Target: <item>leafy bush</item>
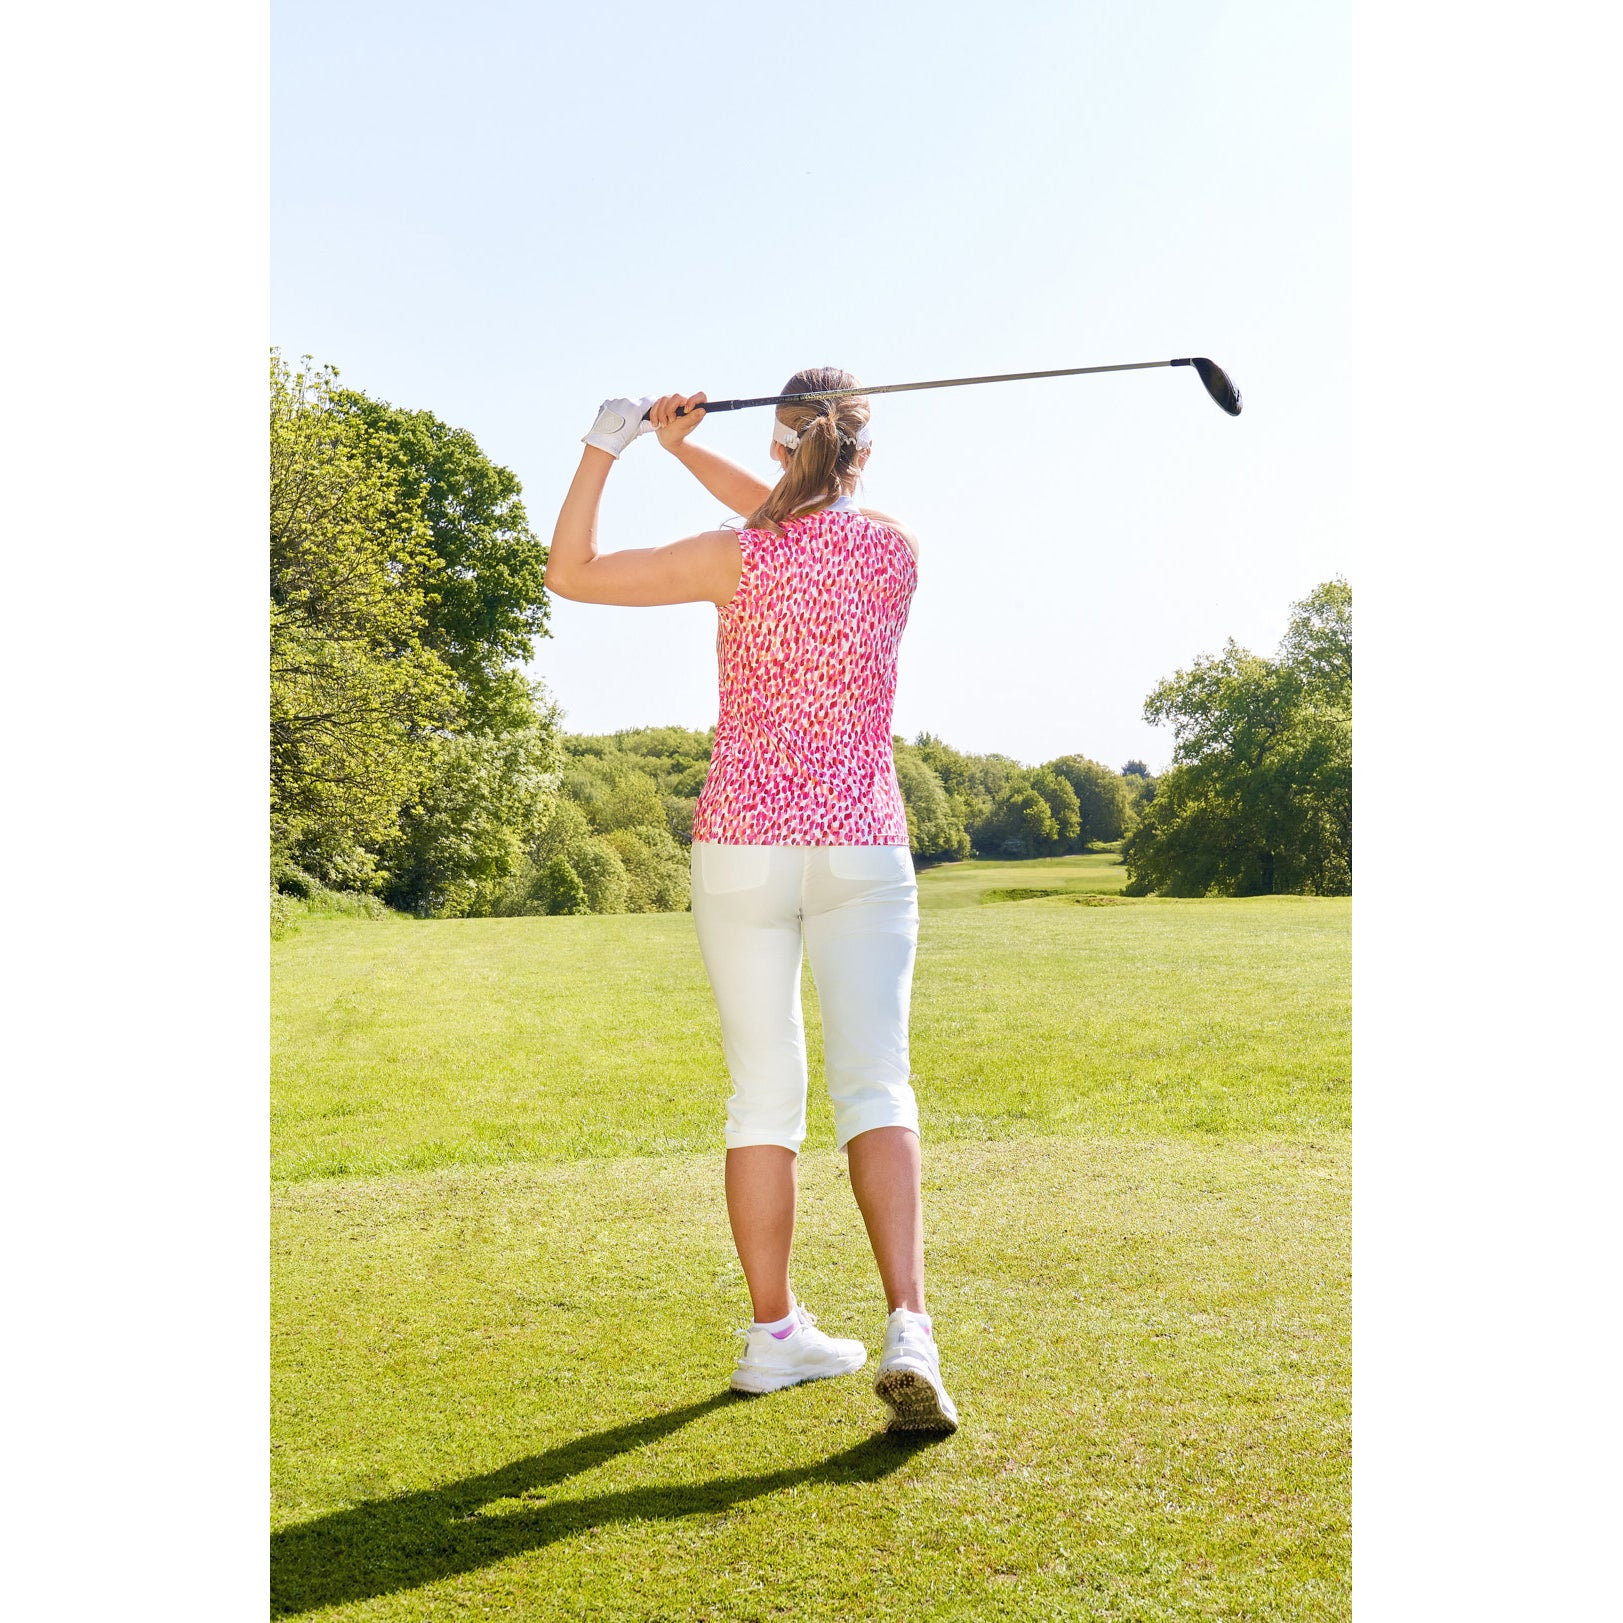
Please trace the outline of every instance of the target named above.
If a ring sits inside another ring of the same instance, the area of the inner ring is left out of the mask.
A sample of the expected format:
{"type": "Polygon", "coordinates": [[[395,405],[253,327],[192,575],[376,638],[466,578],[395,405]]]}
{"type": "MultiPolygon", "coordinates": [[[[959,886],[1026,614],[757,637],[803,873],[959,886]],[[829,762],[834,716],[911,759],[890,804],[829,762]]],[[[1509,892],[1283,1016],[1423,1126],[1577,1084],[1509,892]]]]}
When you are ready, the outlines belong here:
{"type": "Polygon", "coordinates": [[[663,823],[614,830],[602,837],[620,858],[627,876],[627,909],[632,912],[683,911],[690,907],[690,869],[688,856],[663,823]]]}
{"type": "Polygon", "coordinates": [[[301,896],[273,888],[270,893],[270,925],[272,939],[279,939],[294,929],[305,919],[320,917],[352,917],[378,919],[389,917],[391,912],[376,896],[364,893],[345,892],[316,887],[310,894],[301,896]]]}
{"type": "Polygon", "coordinates": [[[399,835],[389,851],[391,874],[386,893],[394,906],[430,917],[486,916],[508,910],[515,882],[525,880],[531,852],[556,801],[561,753],[556,727],[557,711],[536,687],[531,693],[527,723],[507,731],[446,736],[432,740],[430,780],[418,799],[401,817],[399,835]]]}
{"type": "Polygon", "coordinates": [[[583,914],[593,911],[586,888],[566,857],[560,853],[550,860],[542,876],[538,894],[547,913],[561,915],[583,914]]]}
{"type": "Polygon", "coordinates": [[[1126,779],[1080,754],[1064,755],[1033,769],[1001,754],[970,755],[953,749],[935,735],[921,732],[910,746],[896,745],[897,775],[908,803],[916,856],[935,854],[928,829],[945,825],[962,830],[964,838],[956,852],[946,838],[940,840],[941,853],[1006,859],[1051,856],[1111,844],[1129,831],[1135,794],[1146,779],[1126,779]],[[945,793],[944,816],[930,792],[904,760],[926,767],[945,793]],[[919,813],[928,805],[928,818],[919,813]]]}
{"type": "Polygon", "coordinates": [[[272,851],[270,884],[273,895],[279,894],[295,900],[302,900],[316,893],[322,888],[318,880],[296,864],[287,852],[273,845],[272,851]]]}
{"type": "Polygon", "coordinates": [[[568,854],[569,864],[585,889],[590,911],[597,913],[625,913],[628,909],[630,886],[625,866],[618,852],[603,837],[593,836],[571,848],[568,854]]]}
{"type": "Polygon", "coordinates": [[[301,898],[272,888],[269,894],[270,906],[270,932],[272,939],[280,939],[293,927],[301,911],[301,898]]]}

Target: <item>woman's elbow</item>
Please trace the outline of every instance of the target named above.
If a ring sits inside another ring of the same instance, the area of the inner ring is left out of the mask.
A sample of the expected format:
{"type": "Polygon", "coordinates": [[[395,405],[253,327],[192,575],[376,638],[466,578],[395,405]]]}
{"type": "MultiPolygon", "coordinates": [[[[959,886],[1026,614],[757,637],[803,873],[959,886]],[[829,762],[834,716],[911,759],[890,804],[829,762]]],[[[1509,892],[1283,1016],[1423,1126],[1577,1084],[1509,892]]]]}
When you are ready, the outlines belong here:
{"type": "Polygon", "coordinates": [[[550,593],[558,598],[570,599],[573,595],[561,572],[549,562],[543,574],[543,586],[550,593]]]}

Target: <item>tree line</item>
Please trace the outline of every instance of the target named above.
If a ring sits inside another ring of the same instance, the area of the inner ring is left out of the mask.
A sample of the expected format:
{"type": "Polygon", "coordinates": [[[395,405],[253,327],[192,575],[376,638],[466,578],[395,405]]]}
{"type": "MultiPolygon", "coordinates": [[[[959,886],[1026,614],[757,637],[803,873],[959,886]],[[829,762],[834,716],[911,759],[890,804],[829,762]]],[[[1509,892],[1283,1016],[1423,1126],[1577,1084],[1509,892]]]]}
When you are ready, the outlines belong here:
{"type": "MultiPolygon", "coordinates": [[[[522,670],[537,636],[547,635],[546,548],[530,528],[515,475],[489,461],[469,433],[341,385],[334,368],[292,367],[273,350],[270,373],[270,770],[273,921],[316,906],[443,917],[684,910],[693,812],[709,767],[714,731],[650,726],[598,737],[566,734],[559,705],[522,670]]],[[[915,862],[1052,857],[1124,841],[1130,889],[1182,895],[1285,889],[1332,891],[1350,886],[1350,592],[1333,581],[1297,607],[1278,659],[1260,660],[1235,647],[1164,682],[1146,703],[1146,717],[1175,730],[1174,766],[1158,781],[1136,760],[1118,772],[1077,753],[1029,767],[1005,755],[960,753],[929,732],[893,744],[915,862]]]]}

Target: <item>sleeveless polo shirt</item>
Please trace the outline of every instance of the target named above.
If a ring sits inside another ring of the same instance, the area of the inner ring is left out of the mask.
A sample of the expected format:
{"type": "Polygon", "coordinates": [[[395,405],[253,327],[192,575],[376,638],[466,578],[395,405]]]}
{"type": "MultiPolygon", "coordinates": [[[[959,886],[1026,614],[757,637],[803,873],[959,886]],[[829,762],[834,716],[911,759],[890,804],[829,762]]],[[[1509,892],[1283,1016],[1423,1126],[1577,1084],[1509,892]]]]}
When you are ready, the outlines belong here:
{"type": "Polygon", "coordinates": [[[730,603],[718,606],[717,650],[720,708],[710,770],[694,812],[694,842],[777,845],[908,845],[905,808],[895,773],[891,734],[899,646],[918,574],[911,550],[898,532],[865,517],[848,496],[829,507],[783,523],[781,532],[739,530],[740,583],[730,603]]]}

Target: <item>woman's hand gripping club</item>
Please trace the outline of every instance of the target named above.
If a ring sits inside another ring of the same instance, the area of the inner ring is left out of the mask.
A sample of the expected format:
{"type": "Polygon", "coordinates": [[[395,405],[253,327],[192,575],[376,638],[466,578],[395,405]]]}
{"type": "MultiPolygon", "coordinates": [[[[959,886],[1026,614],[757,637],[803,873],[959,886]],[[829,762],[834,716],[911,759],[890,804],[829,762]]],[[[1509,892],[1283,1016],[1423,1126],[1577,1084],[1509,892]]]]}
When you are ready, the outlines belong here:
{"type": "Polygon", "coordinates": [[[616,459],[629,444],[643,433],[653,431],[655,425],[643,415],[656,403],[652,396],[639,399],[617,398],[604,401],[592,428],[582,438],[582,443],[606,452],[616,459]]]}

